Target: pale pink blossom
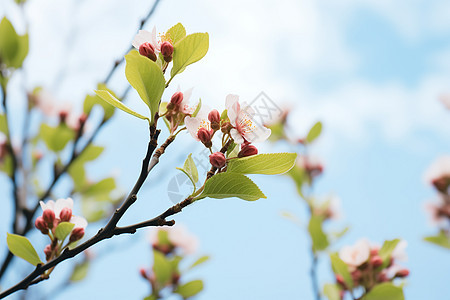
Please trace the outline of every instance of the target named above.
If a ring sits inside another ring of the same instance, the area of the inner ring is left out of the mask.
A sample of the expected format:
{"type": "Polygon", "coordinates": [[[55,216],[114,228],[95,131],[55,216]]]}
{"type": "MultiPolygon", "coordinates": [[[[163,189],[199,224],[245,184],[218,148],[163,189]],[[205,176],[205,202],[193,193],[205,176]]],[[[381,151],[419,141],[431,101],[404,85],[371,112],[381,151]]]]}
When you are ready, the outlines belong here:
{"type": "Polygon", "coordinates": [[[450,110],[450,94],[444,94],[439,97],[440,102],[448,109],[450,110]]]}
{"type": "Polygon", "coordinates": [[[206,129],[208,132],[212,133],[211,123],[208,119],[208,115],[206,110],[202,108],[199,112],[196,117],[186,116],[184,121],[186,127],[188,131],[195,140],[200,141],[198,134],[199,130],[202,128],[206,129]]]}
{"type": "Polygon", "coordinates": [[[444,155],[438,158],[433,162],[425,173],[424,177],[427,183],[432,183],[436,180],[445,177],[449,177],[450,179],[450,155],[444,155]]]}
{"type": "Polygon", "coordinates": [[[51,92],[45,89],[40,89],[40,90],[30,95],[31,98],[34,103],[41,111],[44,115],[49,116],[55,116],[57,113],[57,100],[51,92]]]}
{"type": "Polygon", "coordinates": [[[406,269],[400,265],[394,264],[387,268],[388,269],[383,270],[383,272],[386,276],[389,279],[393,279],[397,273],[401,270],[406,269]]]}
{"type": "Polygon", "coordinates": [[[369,243],[366,239],[362,239],[351,246],[344,246],[339,252],[339,257],[352,269],[357,267],[361,265],[369,259],[370,253],[371,248],[369,243]]]}
{"type": "Polygon", "coordinates": [[[392,258],[397,261],[407,261],[408,257],[408,256],[406,252],[406,248],[408,244],[406,240],[400,240],[398,244],[396,246],[391,255],[392,258]]]}
{"type": "MultiPolygon", "coordinates": [[[[180,105],[180,111],[185,114],[188,115],[190,115],[194,113],[199,104],[198,102],[196,106],[191,106],[189,105],[189,101],[190,99],[192,94],[193,88],[191,88],[183,92],[183,99],[180,105]]],[[[177,92],[181,92],[181,88],[178,86],[177,92]]]]}
{"type": "MultiPolygon", "coordinates": [[[[47,208],[48,209],[52,210],[55,214],[55,215],[58,220],[61,212],[64,208],[68,208],[73,211],[73,201],[70,197],[66,199],[62,198],[55,201],[51,200],[50,200],[45,203],[42,201],[40,201],[40,206],[44,212],[47,208]]],[[[88,224],[86,220],[82,217],[73,215],[72,216],[69,222],[75,224],[74,228],[86,228],[88,224]]]]}
{"type": "Polygon", "coordinates": [[[341,201],[339,197],[335,196],[334,196],[329,200],[328,211],[328,212],[330,219],[334,220],[338,220],[342,218],[343,214],[342,212],[341,201]]]}
{"type": "Polygon", "coordinates": [[[271,134],[271,130],[261,125],[256,123],[253,117],[255,115],[255,111],[247,103],[243,102],[242,105],[239,102],[239,96],[235,95],[228,95],[226,98],[226,107],[229,120],[231,124],[234,128],[230,130],[230,134],[233,139],[237,144],[241,144],[247,141],[251,143],[256,142],[262,142],[266,140],[271,134]]]}
{"type": "Polygon", "coordinates": [[[140,46],[145,43],[150,43],[153,47],[155,50],[155,52],[160,52],[160,44],[157,39],[156,34],[156,27],[154,27],[152,31],[153,32],[151,32],[144,30],[139,30],[139,32],[134,38],[132,42],[132,45],[138,50],[139,50],[140,46]]]}
{"type": "Polygon", "coordinates": [[[180,249],[186,254],[191,254],[195,253],[198,247],[198,239],[193,235],[187,231],[186,227],[179,225],[167,227],[162,227],[156,230],[151,230],[149,233],[149,238],[152,245],[156,245],[159,243],[158,238],[158,232],[161,230],[166,231],[168,234],[169,241],[176,247],[180,249]]]}

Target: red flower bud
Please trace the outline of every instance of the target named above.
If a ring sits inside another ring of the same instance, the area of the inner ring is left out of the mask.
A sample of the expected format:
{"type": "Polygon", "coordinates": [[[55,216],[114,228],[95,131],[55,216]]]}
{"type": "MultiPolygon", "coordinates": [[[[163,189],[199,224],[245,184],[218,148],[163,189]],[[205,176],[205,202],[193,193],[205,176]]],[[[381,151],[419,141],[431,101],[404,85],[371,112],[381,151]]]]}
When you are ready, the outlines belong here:
{"type": "Polygon", "coordinates": [[[389,279],[386,274],[387,273],[383,272],[379,274],[378,278],[378,282],[385,282],[389,281],[389,279]]]}
{"type": "Polygon", "coordinates": [[[224,123],[223,123],[221,127],[221,131],[224,133],[229,133],[230,131],[233,127],[230,122],[226,122],[224,123]]]}
{"type": "Polygon", "coordinates": [[[73,229],[70,236],[69,241],[71,243],[79,240],[84,236],[85,232],[84,228],[79,227],[74,229],[73,229]]]}
{"type": "Polygon", "coordinates": [[[161,44],[161,54],[163,55],[164,59],[166,62],[170,62],[172,59],[172,55],[174,51],[174,47],[173,46],[170,42],[166,41],[161,44]]]}
{"type": "Polygon", "coordinates": [[[441,178],[434,179],[432,182],[432,183],[437,190],[442,193],[446,194],[450,186],[450,178],[444,177],[439,177],[441,178]]]}
{"type": "Polygon", "coordinates": [[[371,265],[376,268],[382,265],[383,263],[383,261],[381,257],[377,255],[373,257],[372,257],[370,261],[371,265]]]}
{"type": "Polygon", "coordinates": [[[351,274],[353,281],[357,282],[358,281],[360,280],[362,274],[360,270],[356,269],[357,270],[354,270],[351,274]]]}
{"type": "Polygon", "coordinates": [[[48,245],[44,248],[44,253],[46,257],[47,262],[49,259],[50,261],[53,251],[52,247],[50,244],[48,245]]]}
{"type": "Polygon", "coordinates": [[[375,248],[370,250],[370,254],[371,256],[375,256],[378,255],[379,251],[379,249],[375,248]]]}
{"type": "Polygon", "coordinates": [[[53,228],[55,218],[55,214],[53,210],[49,209],[45,209],[47,210],[44,210],[42,217],[45,222],[50,229],[53,228]]]}
{"type": "Polygon", "coordinates": [[[140,45],[139,49],[139,53],[144,56],[152,60],[152,61],[156,61],[157,59],[154,48],[151,44],[147,42],[140,45]]]}
{"type": "Polygon", "coordinates": [[[252,145],[248,144],[243,144],[239,153],[238,152],[238,157],[245,157],[254,155],[258,154],[258,151],[256,147],[252,145]]]}
{"type": "Polygon", "coordinates": [[[400,270],[396,273],[395,277],[403,278],[408,276],[410,272],[409,271],[408,269],[402,269],[400,270]]]}
{"type": "Polygon", "coordinates": [[[344,278],[343,279],[342,275],[338,275],[340,274],[336,275],[336,280],[338,284],[345,288],[346,286],[346,284],[344,278]]]}
{"type": "Polygon", "coordinates": [[[197,136],[202,143],[208,148],[209,148],[212,146],[212,142],[211,141],[212,137],[211,132],[206,129],[202,127],[202,128],[199,129],[197,133],[197,136]]]}
{"type": "Polygon", "coordinates": [[[61,110],[60,112],[59,110],[59,117],[60,123],[65,123],[68,116],[69,112],[65,110],[61,110]]]}
{"type": "Polygon", "coordinates": [[[140,272],[140,274],[144,279],[148,279],[147,271],[143,268],[141,268],[139,272],[140,272]]]}
{"type": "Polygon", "coordinates": [[[69,222],[72,216],[72,210],[70,208],[66,207],[61,210],[59,217],[62,222],[69,222]]]}
{"type": "Polygon", "coordinates": [[[212,123],[210,124],[216,123],[220,123],[220,119],[221,120],[219,112],[215,109],[213,109],[208,115],[208,120],[212,123]]]}
{"type": "Polygon", "coordinates": [[[41,216],[37,218],[35,222],[35,227],[43,233],[43,234],[47,234],[48,233],[48,229],[47,224],[44,220],[41,216]]]}
{"type": "Polygon", "coordinates": [[[225,155],[221,152],[216,152],[212,154],[209,157],[211,165],[217,168],[222,168],[226,163],[226,159],[225,155]]]}
{"type": "Polygon", "coordinates": [[[177,92],[173,94],[171,98],[170,103],[171,103],[176,106],[178,106],[182,103],[183,99],[184,96],[182,92],[177,92]]]}

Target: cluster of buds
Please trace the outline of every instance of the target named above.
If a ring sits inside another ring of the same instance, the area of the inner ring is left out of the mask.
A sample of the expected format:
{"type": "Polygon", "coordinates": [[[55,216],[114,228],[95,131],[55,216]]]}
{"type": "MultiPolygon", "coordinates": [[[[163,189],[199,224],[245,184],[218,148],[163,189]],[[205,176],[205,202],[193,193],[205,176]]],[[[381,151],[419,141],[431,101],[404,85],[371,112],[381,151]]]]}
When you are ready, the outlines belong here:
{"type": "MultiPolygon", "coordinates": [[[[192,235],[182,226],[177,225],[172,227],[163,227],[159,229],[150,231],[150,241],[155,256],[162,255],[164,260],[170,263],[175,261],[178,262],[185,255],[193,254],[197,250],[198,242],[196,238],[192,235]]],[[[142,278],[149,282],[152,289],[152,293],[157,295],[163,288],[169,288],[175,290],[180,280],[181,274],[177,267],[170,269],[171,275],[162,282],[161,278],[156,278],[156,274],[161,273],[154,268],[162,268],[167,266],[163,264],[161,265],[154,264],[151,269],[141,268],[139,272],[142,278]]]]}
{"type": "Polygon", "coordinates": [[[144,30],[140,30],[133,40],[132,45],[138,50],[141,55],[146,57],[155,62],[158,58],[158,54],[161,54],[162,58],[167,63],[171,62],[173,58],[174,47],[172,41],[169,36],[163,34],[159,36],[159,39],[157,39],[156,34],[156,28],[153,28],[152,32],[144,30]]]}
{"type": "Polygon", "coordinates": [[[338,220],[341,216],[341,204],[339,198],[333,196],[328,200],[311,206],[312,213],[314,216],[318,216],[322,218],[322,220],[338,220]]]}
{"type": "Polygon", "coordinates": [[[73,243],[83,238],[87,224],[87,222],[84,218],[72,215],[73,201],[70,197],[66,199],[58,199],[56,202],[51,200],[46,203],[41,201],[40,204],[43,211],[42,215],[37,218],[35,222],[35,227],[43,234],[49,236],[51,243],[45,247],[44,251],[47,261],[59,255],[64,248],[73,243]],[[73,228],[68,235],[69,238],[65,245],[63,240],[59,240],[55,233],[59,224],[64,222],[66,222],[74,224],[73,228]]]}
{"type": "Polygon", "coordinates": [[[271,133],[270,129],[259,125],[254,121],[253,116],[255,112],[246,103],[240,104],[238,96],[234,95],[228,95],[226,101],[226,109],[221,115],[217,109],[211,110],[201,107],[196,115],[187,115],[184,120],[187,129],[194,139],[203,143],[206,148],[210,149],[211,153],[209,159],[212,166],[219,169],[224,168],[228,159],[232,149],[225,149],[229,150],[227,156],[222,152],[212,152],[214,135],[222,134],[222,140],[221,149],[226,145],[234,147],[241,147],[235,156],[240,158],[258,154],[258,150],[252,143],[257,142],[261,142],[267,139],[271,133]]]}
{"type": "MultiPolygon", "coordinates": [[[[395,248],[392,252],[387,262],[379,255],[380,247],[371,245],[366,239],[358,241],[354,246],[344,246],[339,252],[339,257],[347,266],[353,281],[353,288],[363,287],[365,291],[369,291],[378,284],[385,282],[390,282],[397,278],[406,278],[409,274],[409,270],[397,264],[400,261],[405,261],[407,257],[405,250],[407,243],[403,240],[399,241],[395,248]]],[[[336,275],[336,281],[342,289],[342,299],[346,291],[350,291],[350,288],[341,275],[336,275]]]]}
{"type": "Polygon", "coordinates": [[[425,176],[427,181],[436,189],[439,197],[439,202],[428,203],[427,208],[431,216],[432,222],[436,225],[441,227],[441,230],[450,236],[450,156],[446,155],[439,158],[433,163],[427,171],[425,176]]]}

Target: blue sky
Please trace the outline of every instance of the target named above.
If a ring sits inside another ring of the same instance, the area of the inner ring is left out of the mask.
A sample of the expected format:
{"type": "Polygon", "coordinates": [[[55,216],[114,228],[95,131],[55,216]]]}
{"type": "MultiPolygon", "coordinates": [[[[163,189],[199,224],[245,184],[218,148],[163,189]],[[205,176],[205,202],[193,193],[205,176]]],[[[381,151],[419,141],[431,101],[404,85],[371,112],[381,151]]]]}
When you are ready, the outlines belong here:
{"type": "MultiPolygon", "coordinates": [[[[450,5],[444,1],[345,0],[340,2],[306,0],[298,1],[287,0],[258,2],[229,1],[225,4],[202,0],[187,2],[163,0],[148,29],[155,25],[162,30],[181,21],[190,32],[208,31],[211,37],[209,55],[178,77],[172,88],[179,84],[184,89],[194,86],[194,97],[199,97],[211,107],[222,107],[227,93],[237,93],[244,99],[253,99],[262,90],[281,106],[287,105],[294,108],[289,125],[301,136],[317,119],[324,122],[324,133],[312,150],[325,162],[325,173],[316,190],[319,195],[335,194],[341,199],[345,218],[335,226],[351,225],[351,230],[335,249],[364,237],[380,243],[385,239],[401,237],[408,241],[409,260],[406,264],[411,273],[405,292],[408,300],[441,299],[450,292],[445,280],[450,274],[448,252],[423,242],[421,237],[433,233],[423,209],[423,203],[435,195],[423,179],[423,172],[437,156],[450,152],[450,115],[437,100],[442,93],[450,92],[450,5]]],[[[200,253],[212,255],[212,260],[189,276],[205,279],[205,290],[197,299],[312,299],[308,271],[310,262],[308,256],[309,242],[303,229],[280,217],[280,211],[289,211],[303,218],[306,214],[293,184],[285,177],[254,176],[269,199],[250,203],[237,200],[203,200],[175,218],[200,238],[200,253]]],[[[149,3],[137,0],[112,2],[107,0],[85,1],[30,0],[27,12],[31,25],[31,54],[27,61],[27,86],[43,85],[54,90],[59,100],[73,102],[81,110],[80,102],[106,74],[113,60],[127,48],[140,18],[145,14],[149,3]],[[68,73],[60,79],[61,70],[68,73]]],[[[57,299],[80,297],[87,299],[109,299],[138,298],[147,294],[147,286],[139,277],[138,268],[150,264],[150,252],[145,230],[132,237],[122,237],[100,244],[94,250],[99,256],[87,280],[59,295],[57,299]],[[103,257],[112,246],[117,250],[103,257]]],[[[146,147],[146,124],[118,112],[114,121],[99,136],[99,143],[109,146],[98,165],[90,169],[93,177],[114,173],[125,191],[132,185],[146,147]]],[[[200,146],[184,135],[169,151],[149,180],[155,183],[145,185],[138,202],[125,216],[124,223],[147,218],[171,205],[167,195],[167,185],[186,156],[186,147],[195,154],[201,151],[200,146]]],[[[0,7],[0,15],[7,14],[18,27],[22,26],[20,15],[10,0],[0,7]]],[[[49,292],[66,269],[64,265],[54,273],[54,278],[33,290],[49,292]]],[[[332,278],[325,254],[319,270],[322,283],[332,278]]],[[[286,144],[261,145],[264,152],[289,150],[286,144]]],[[[119,91],[126,87],[122,72],[114,77],[113,88],[119,91]]],[[[131,106],[143,109],[135,93],[129,98],[131,106]]],[[[0,226],[1,233],[9,229],[9,219],[3,217],[0,226]]],[[[12,110],[19,113],[23,105],[19,100],[12,110]]],[[[22,274],[10,274],[11,284],[22,274]]],[[[0,181],[1,190],[6,188],[5,181],[0,181]]],[[[94,224],[91,233],[95,233],[99,224],[94,224]]]]}

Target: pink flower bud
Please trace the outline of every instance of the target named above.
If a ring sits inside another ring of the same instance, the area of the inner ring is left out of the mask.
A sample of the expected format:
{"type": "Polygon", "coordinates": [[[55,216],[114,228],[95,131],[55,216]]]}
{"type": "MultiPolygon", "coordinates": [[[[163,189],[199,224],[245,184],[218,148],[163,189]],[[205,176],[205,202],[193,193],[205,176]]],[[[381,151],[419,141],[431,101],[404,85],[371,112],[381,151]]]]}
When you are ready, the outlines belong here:
{"type": "Polygon", "coordinates": [[[383,272],[379,274],[378,278],[378,282],[385,282],[389,281],[389,279],[386,274],[387,273],[383,272]]]}
{"type": "Polygon", "coordinates": [[[47,224],[44,220],[41,216],[37,218],[35,222],[35,227],[43,233],[43,234],[47,234],[48,233],[48,229],[47,224]]]}
{"type": "Polygon", "coordinates": [[[354,270],[351,274],[353,281],[358,282],[361,278],[362,274],[360,270],[356,269],[357,270],[354,270]]]}
{"type": "Polygon", "coordinates": [[[258,154],[258,151],[256,147],[252,145],[248,144],[243,144],[239,153],[238,152],[238,157],[245,157],[254,155],[258,154]]]}
{"type": "Polygon", "coordinates": [[[69,241],[71,243],[79,240],[84,236],[85,232],[84,228],[78,227],[74,229],[73,229],[70,236],[69,241]]]}
{"type": "Polygon", "coordinates": [[[163,55],[164,59],[166,62],[170,62],[172,60],[172,56],[174,51],[174,47],[173,46],[170,42],[166,41],[161,44],[161,54],[163,55]]]}
{"type": "Polygon", "coordinates": [[[61,210],[59,217],[62,223],[63,222],[69,222],[72,216],[72,210],[70,208],[66,207],[61,210]]]}
{"type": "Polygon", "coordinates": [[[139,272],[140,272],[140,274],[144,279],[148,279],[147,271],[143,268],[141,268],[139,272]]]}
{"type": "Polygon", "coordinates": [[[378,255],[379,251],[379,249],[378,248],[374,248],[370,250],[370,254],[371,256],[375,256],[378,255]]]}
{"type": "Polygon", "coordinates": [[[408,269],[403,269],[399,270],[396,274],[395,277],[402,278],[407,277],[409,274],[410,273],[408,269]]]}
{"type": "Polygon", "coordinates": [[[60,123],[66,123],[66,120],[69,114],[69,112],[65,110],[62,110],[58,112],[59,116],[60,123]]]}
{"type": "Polygon", "coordinates": [[[340,274],[336,275],[336,280],[338,284],[345,288],[346,286],[346,284],[344,278],[343,279],[342,275],[338,275],[340,274]]]}
{"type": "Polygon", "coordinates": [[[383,261],[381,257],[377,255],[373,257],[372,257],[370,261],[370,264],[374,267],[376,268],[382,265],[383,263],[383,261]]]}
{"type": "Polygon", "coordinates": [[[182,92],[176,92],[176,94],[175,92],[171,98],[170,103],[171,103],[176,106],[178,106],[182,103],[183,99],[184,96],[182,92]]]}
{"type": "Polygon", "coordinates": [[[54,223],[55,219],[55,215],[54,211],[50,209],[45,209],[47,210],[44,210],[42,217],[45,222],[50,229],[53,228],[54,223]]]}
{"type": "Polygon", "coordinates": [[[197,136],[202,143],[208,148],[209,148],[212,146],[212,142],[211,141],[212,137],[211,132],[206,129],[202,127],[202,128],[199,129],[197,133],[197,136]]]}
{"type": "Polygon", "coordinates": [[[209,120],[211,124],[211,128],[214,130],[218,130],[220,127],[220,122],[221,120],[219,112],[215,109],[208,114],[208,120],[209,120]]]}
{"type": "Polygon", "coordinates": [[[47,262],[49,259],[50,261],[53,251],[52,247],[50,244],[48,245],[44,248],[44,253],[46,257],[47,262]]]}
{"type": "Polygon", "coordinates": [[[152,60],[152,61],[156,61],[157,59],[154,48],[151,44],[147,42],[140,45],[139,49],[139,53],[143,56],[144,56],[152,60]]]}
{"type": "Polygon", "coordinates": [[[441,178],[437,178],[432,181],[433,186],[440,192],[446,194],[449,188],[450,184],[450,178],[444,177],[439,177],[441,178]]]}
{"type": "Polygon", "coordinates": [[[226,158],[224,154],[220,152],[216,152],[212,154],[209,157],[211,165],[217,168],[222,168],[226,163],[226,158]]]}

